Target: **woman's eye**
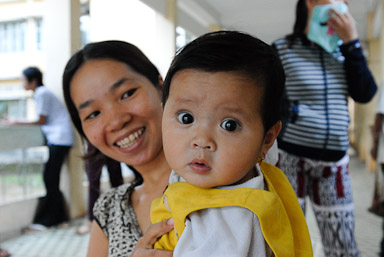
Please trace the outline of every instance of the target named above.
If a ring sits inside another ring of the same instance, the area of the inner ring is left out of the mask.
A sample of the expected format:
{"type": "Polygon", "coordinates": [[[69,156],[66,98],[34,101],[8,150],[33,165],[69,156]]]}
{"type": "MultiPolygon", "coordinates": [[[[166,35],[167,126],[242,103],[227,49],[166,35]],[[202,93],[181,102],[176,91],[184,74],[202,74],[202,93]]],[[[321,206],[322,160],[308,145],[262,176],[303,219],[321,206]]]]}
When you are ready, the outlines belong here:
{"type": "Polygon", "coordinates": [[[98,111],[94,111],[96,112],[93,112],[85,118],[85,120],[92,119],[99,115],[101,113],[98,111]]]}
{"type": "Polygon", "coordinates": [[[225,130],[231,132],[239,130],[241,127],[241,126],[238,121],[233,120],[230,119],[223,121],[220,126],[225,130]]]}
{"type": "Polygon", "coordinates": [[[193,117],[190,113],[186,112],[182,112],[177,115],[177,117],[178,121],[183,124],[190,124],[194,122],[194,118],[193,117]]]}
{"type": "Polygon", "coordinates": [[[136,88],[132,88],[134,89],[131,89],[127,91],[124,93],[123,94],[121,98],[124,99],[129,97],[133,95],[137,89],[136,88]]]}

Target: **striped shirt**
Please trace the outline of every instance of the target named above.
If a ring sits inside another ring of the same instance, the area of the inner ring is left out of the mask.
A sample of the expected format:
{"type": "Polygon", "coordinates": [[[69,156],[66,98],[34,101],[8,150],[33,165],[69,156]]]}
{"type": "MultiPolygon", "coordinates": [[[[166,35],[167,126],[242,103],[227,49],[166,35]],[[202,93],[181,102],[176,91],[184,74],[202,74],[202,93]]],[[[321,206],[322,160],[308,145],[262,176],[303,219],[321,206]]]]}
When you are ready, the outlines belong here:
{"type": "MultiPolygon", "coordinates": [[[[350,69],[346,62],[348,58],[362,59],[358,61],[359,71],[368,72],[362,76],[369,76],[370,84],[357,85],[357,87],[365,87],[366,91],[371,84],[373,92],[368,101],[372,98],[376,90],[376,86],[368,69],[358,41],[354,41],[352,46],[331,54],[304,38],[299,37],[292,42],[285,38],[279,39],[273,43],[281,59],[286,75],[286,85],[283,100],[283,129],[279,136],[279,147],[290,153],[309,158],[330,161],[335,161],[343,157],[349,145],[348,128],[350,120],[348,109],[348,98],[351,93],[351,88],[358,82],[350,83],[346,69],[350,69]]],[[[355,100],[364,102],[368,99],[360,99],[358,95],[355,100]]],[[[363,83],[367,82],[360,79],[363,83]]]]}

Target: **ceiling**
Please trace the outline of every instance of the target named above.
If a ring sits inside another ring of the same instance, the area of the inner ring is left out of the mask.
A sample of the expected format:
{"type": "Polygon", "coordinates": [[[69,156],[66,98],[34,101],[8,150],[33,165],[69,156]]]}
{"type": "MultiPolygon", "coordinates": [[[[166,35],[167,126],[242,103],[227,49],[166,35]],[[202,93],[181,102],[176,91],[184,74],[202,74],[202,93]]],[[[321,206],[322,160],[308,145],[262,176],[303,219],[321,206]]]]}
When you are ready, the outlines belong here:
{"type": "MultiPolygon", "coordinates": [[[[215,24],[220,26],[224,29],[231,29],[245,31],[258,37],[269,43],[278,38],[291,32],[295,18],[295,9],[297,0],[203,0],[178,0],[178,5],[191,15],[198,16],[201,24],[205,26],[215,24]]],[[[381,0],[349,0],[349,9],[356,21],[359,34],[361,40],[367,40],[367,26],[368,14],[372,11],[377,10],[375,30],[376,34],[380,33],[381,27],[381,0]]]]}

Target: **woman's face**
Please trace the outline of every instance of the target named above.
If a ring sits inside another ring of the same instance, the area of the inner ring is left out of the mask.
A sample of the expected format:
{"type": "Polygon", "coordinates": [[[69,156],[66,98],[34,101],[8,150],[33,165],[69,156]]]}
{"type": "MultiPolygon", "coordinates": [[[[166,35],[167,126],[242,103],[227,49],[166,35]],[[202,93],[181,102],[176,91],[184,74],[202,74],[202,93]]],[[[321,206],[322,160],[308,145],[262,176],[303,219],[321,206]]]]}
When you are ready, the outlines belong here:
{"type": "Polygon", "coordinates": [[[309,24],[312,17],[312,13],[315,6],[321,5],[332,4],[343,2],[347,4],[348,4],[349,0],[306,0],[306,3],[308,11],[308,16],[306,32],[307,34],[309,29],[309,24]]]}
{"type": "Polygon", "coordinates": [[[109,157],[136,167],[147,164],[156,158],[162,151],[161,123],[162,111],[160,96],[160,92],[147,78],[131,69],[127,64],[109,59],[99,59],[85,62],[74,75],[70,87],[70,93],[79,115],[85,135],[92,144],[109,157]]]}

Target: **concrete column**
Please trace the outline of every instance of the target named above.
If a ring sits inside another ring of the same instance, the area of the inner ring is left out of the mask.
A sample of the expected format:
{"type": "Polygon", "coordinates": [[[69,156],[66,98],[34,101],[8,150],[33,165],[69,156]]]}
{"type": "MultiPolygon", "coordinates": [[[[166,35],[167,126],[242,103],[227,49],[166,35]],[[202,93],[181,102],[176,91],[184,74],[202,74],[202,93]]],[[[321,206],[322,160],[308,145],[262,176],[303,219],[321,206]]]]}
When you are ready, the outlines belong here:
{"type": "MultiPolygon", "coordinates": [[[[66,63],[73,53],[81,48],[80,17],[80,4],[79,0],[45,0],[45,15],[43,21],[43,47],[46,53],[46,65],[44,69],[44,79],[45,85],[57,95],[61,101],[63,101],[62,86],[62,75],[66,63]]],[[[61,183],[61,187],[68,203],[71,217],[76,217],[85,213],[85,205],[84,205],[82,185],[84,171],[83,168],[83,162],[80,157],[82,153],[80,140],[77,135],[75,146],[71,150],[70,155],[62,170],[61,183]]]]}
{"type": "Polygon", "coordinates": [[[173,46],[176,50],[176,28],[178,23],[178,19],[177,12],[178,14],[177,5],[177,0],[166,0],[166,12],[165,16],[168,21],[172,24],[173,28],[172,36],[173,42],[173,46]]]}
{"type": "Polygon", "coordinates": [[[215,31],[219,31],[223,29],[222,28],[220,25],[216,24],[213,24],[209,26],[209,30],[213,32],[215,31]]]}

